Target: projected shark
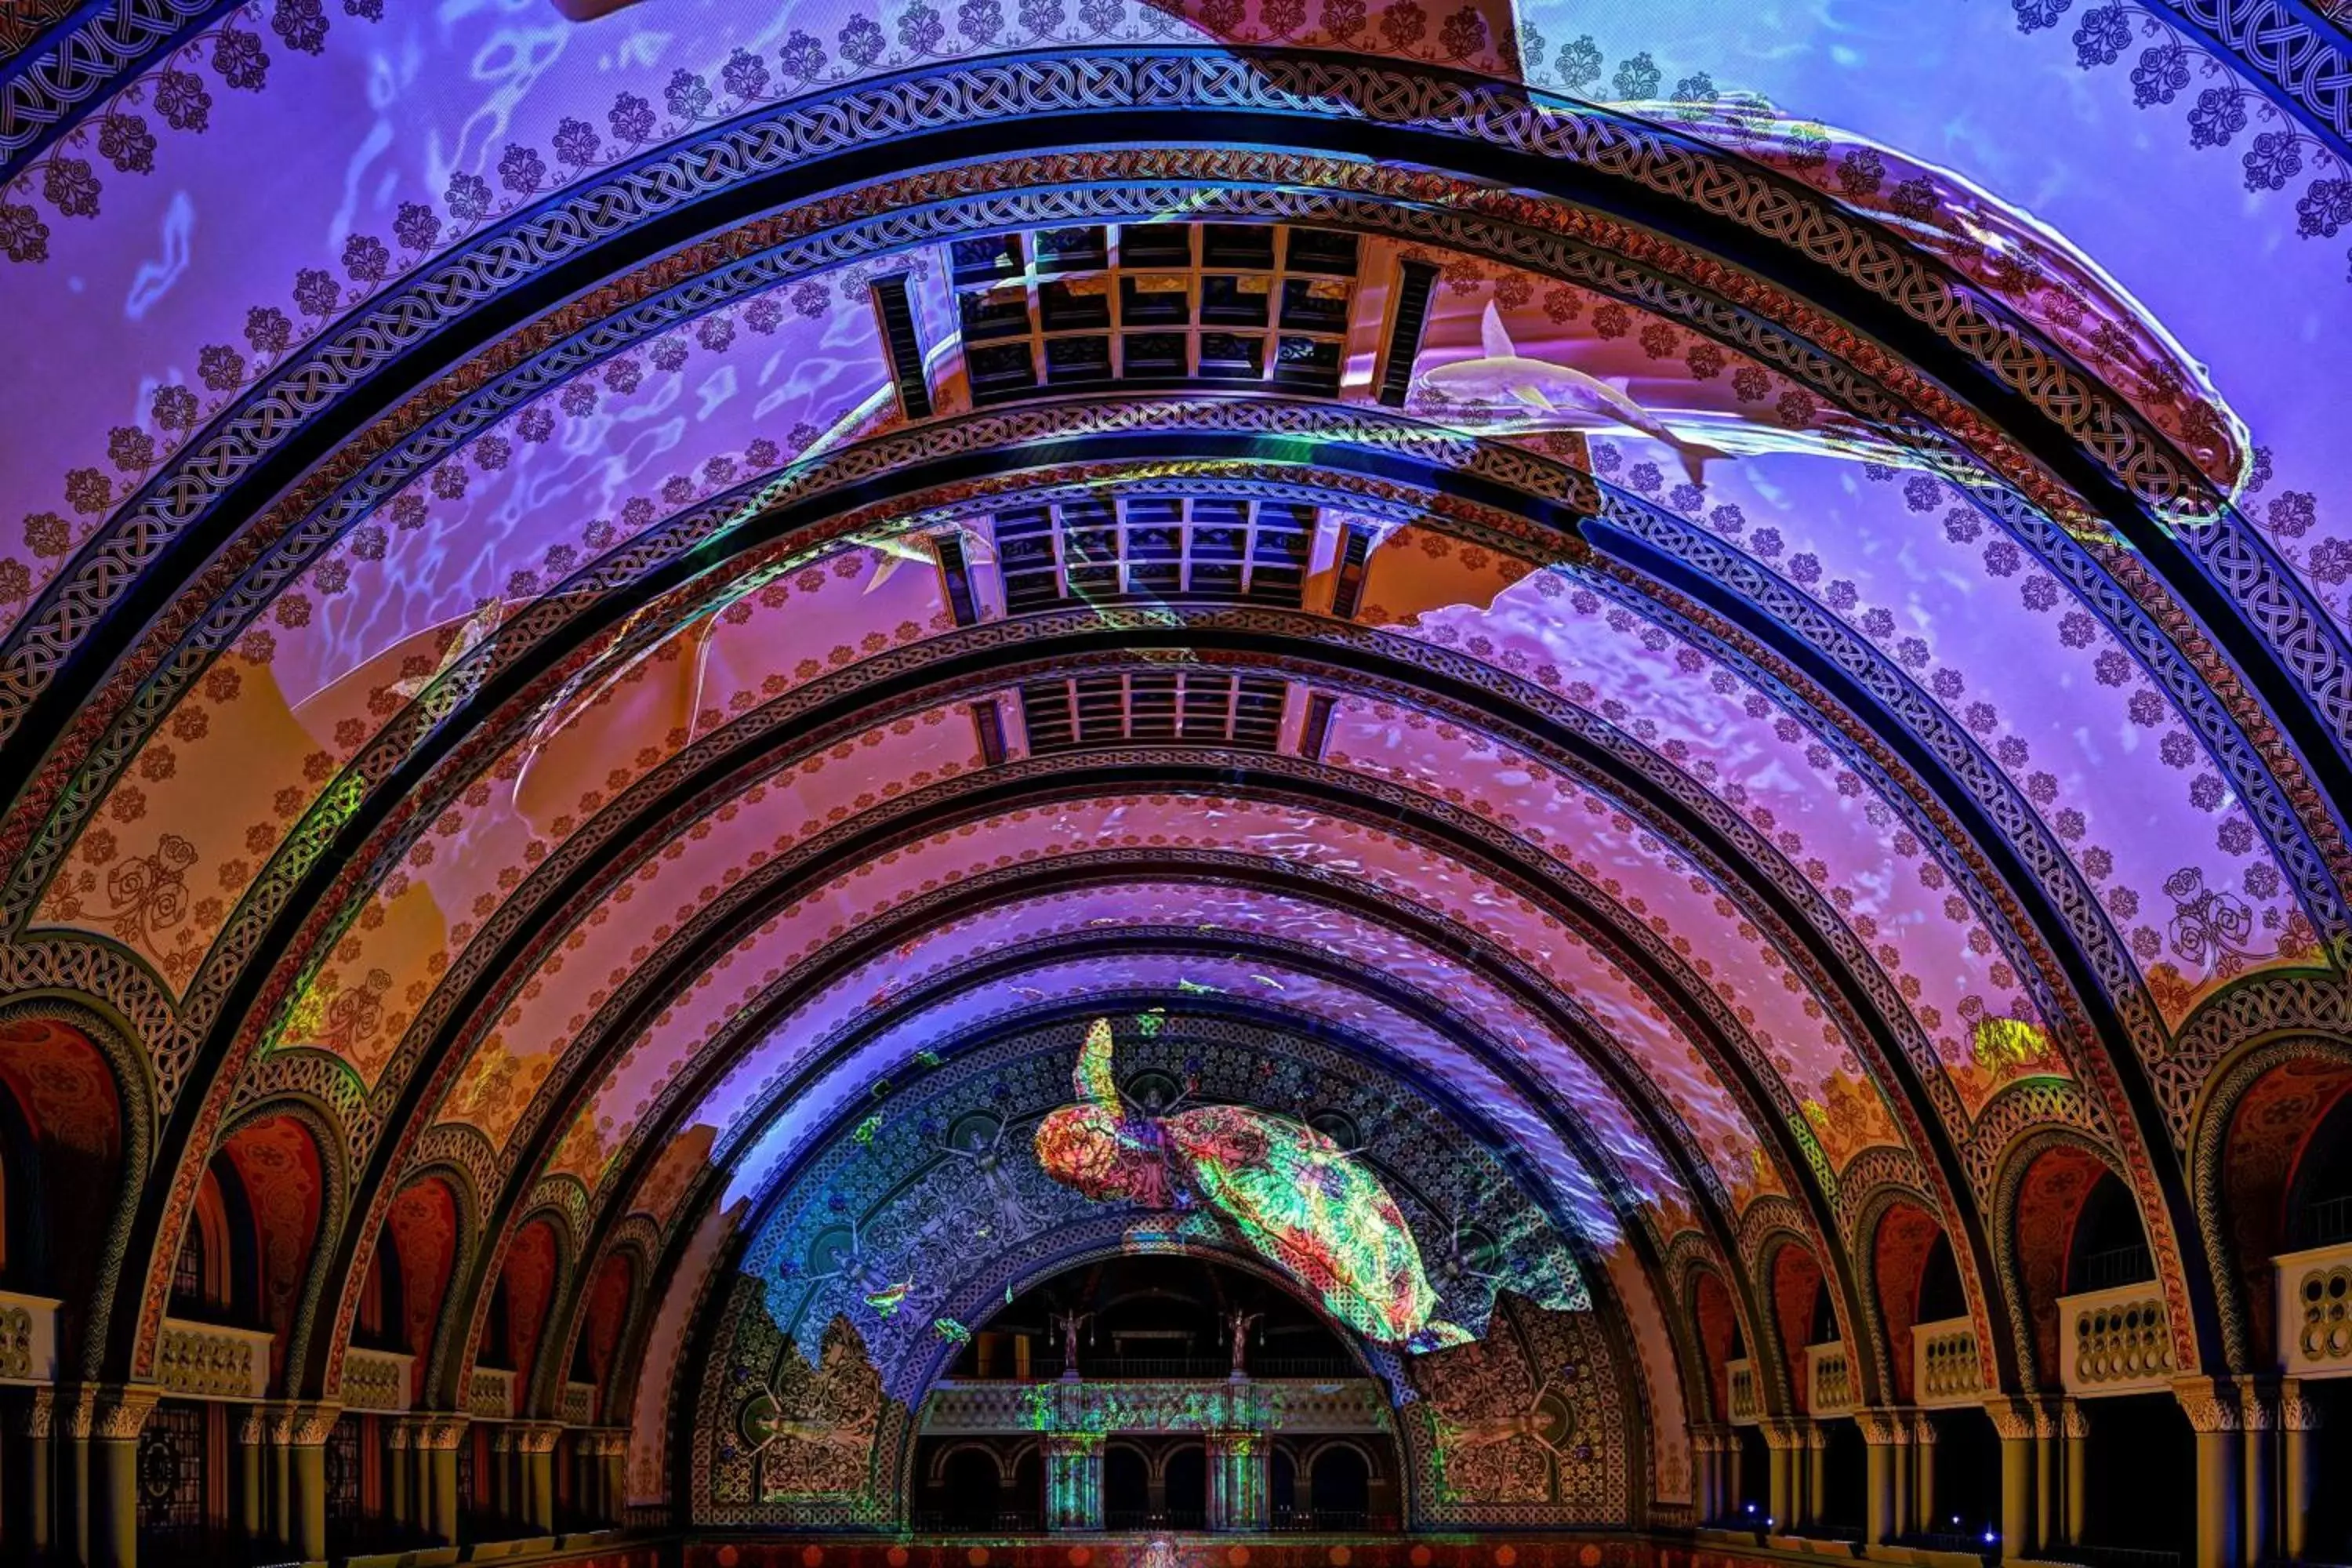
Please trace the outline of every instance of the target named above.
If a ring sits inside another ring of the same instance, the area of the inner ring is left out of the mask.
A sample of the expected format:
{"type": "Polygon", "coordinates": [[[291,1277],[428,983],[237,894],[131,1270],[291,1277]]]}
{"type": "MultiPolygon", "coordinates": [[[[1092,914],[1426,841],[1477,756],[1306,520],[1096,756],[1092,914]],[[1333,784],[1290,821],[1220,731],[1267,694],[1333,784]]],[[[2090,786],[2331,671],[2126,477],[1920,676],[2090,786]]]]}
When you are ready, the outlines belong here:
{"type": "Polygon", "coordinates": [[[1055,1179],[1098,1201],[1125,1199],[1150,1207],[1209,1208],[1223,1215],[1255,1250],[1318,1293],[1331,1314],[1375,1342],[1422,1351],[1467,1341],[1466,1331],[1434,1316],[1438,1304],[1412,1232],[1378,1176],[1315,1129],[1241,1105],[1213,1105],[1163,1114],[1139,1113],[1125,1104],[1113,1077],[1111,1026],[1098,1018],[1089,1029],[1073,1077],[1079,1103],[1055,1110],[1040,1121],[1034,1142],[1042,1166],[1055,1179]]]}
{"type": "Polygon", "coordinates": [[[1492,300],[1487,302],[1481,323],[1482,357],[1442,365],[1422,374],[1424,384],[1457,400],[1496,405],[1517,402],[1545,414],[1582,414],[1623,426],[1674,449],[1693,483],[1703,483],[1704,464],[1731,454],[1685,438],[1617,386],[1567,366],[1520,354],[1492,300]]]}

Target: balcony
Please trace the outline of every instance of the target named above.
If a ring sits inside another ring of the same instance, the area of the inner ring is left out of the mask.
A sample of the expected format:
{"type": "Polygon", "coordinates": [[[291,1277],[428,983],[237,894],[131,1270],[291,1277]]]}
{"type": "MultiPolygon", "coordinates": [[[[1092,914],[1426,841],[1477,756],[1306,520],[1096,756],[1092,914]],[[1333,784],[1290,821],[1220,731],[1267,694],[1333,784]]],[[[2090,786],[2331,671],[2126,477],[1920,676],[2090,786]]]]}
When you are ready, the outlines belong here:
{"type": "Polygon", "coordinates": [[[514,1387],[515,1376],[513,1371],[477,1366],[467,1387],[467,1412],[473,1416],[503,1420],[513,1419],[515,1413],[514,1387]]]}
{"type": "Polygon", "coordinates": [[[0,1291],[0,1383],[54,1383],[57,1371],[56,1320],[59,1302],[50,1299],[0,1291]]]}
{"type": "Polygon", "coordinates": [[[2285,1373],[2300,1377],[2338,1377],[2352,1375],[2352,1243],[2342,1243],[2275,1257],[2278,1340],[2285,1373]]]}
{"type": "Polygon", "coordinates": [[[167,1317],[163,1321],[157,1357],[157,1381],[165,1392],[184,1397],[256,1402],[267,1396],[270,1378],[273,1336],[268,1331],[193,1322],[167,1317]]]}
{"type": "Polygon", "coordinates": [[[1752,1360],[1742,1359],[1727,1362],[1726,1368],[1727,1376],[1729,1419],[1734,1424],[1752,1425],[1759,1421],[1761,1414],[1760,1400],[1752,1360]]]}
{"type": "Polygon", "coordinates": [[[1386,1388],[1371,1378],[1321,1381],[1253,1378],[1249,1380],[1145,1380],[1020,1383],[1001,1380],[942,1382],[925,1398],[919,1429],[927,1434],[1014,1434],[1050,1431],[1105,1432],[1281,1431],[1291,1433],[1370,1433],[1391,1428],[1386,1388]]]}
{"type": "Polygon", "coordinates": [[[415,1356],[408,1354],[352,1346],[346,1353],[342,1389],[343,1402],[347,1408],[374,1413],[400,1414],[410,1410],[415,1356]]]}
{"type": "Polygon", "coordinates": [[[2159,1285],[2147,1279],[2059,1299],[2062,1384],[2067,1394],[2087,1397],[2169,1392],[2176,1372],[2167,1316],[2159,1285]]]}
{"type": "Polygon", "coordinates": [[[1980,1368],[1971,1319],[1958,1318],[1913,1325],[1912,1333],[1914,1403],[1924,1407],[1955,1406],[1979,1404],[1983,1396],[1980,1368]]]}
{"type": "Polygon", "coordinates": [[[1815,1416],[1850,1412],[1857,1403],[1851,1360],[1842,1342],[1806,1346],[1808,1411],[1815,1416]]]}
{"type": "Polygon", "coordinates": [[[559,1415],[565,1423],[574,1426],[592,1426],[596,1418],[597,1389],[593,1384],[568,1380],[561,1388],[559,1415]]]}

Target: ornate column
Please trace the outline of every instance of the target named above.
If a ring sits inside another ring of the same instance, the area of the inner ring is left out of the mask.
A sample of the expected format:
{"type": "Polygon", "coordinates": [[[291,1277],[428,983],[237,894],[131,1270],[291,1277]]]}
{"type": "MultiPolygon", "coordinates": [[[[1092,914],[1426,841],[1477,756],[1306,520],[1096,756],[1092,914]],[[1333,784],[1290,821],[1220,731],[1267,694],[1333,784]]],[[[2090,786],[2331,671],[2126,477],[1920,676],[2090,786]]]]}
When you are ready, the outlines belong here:
{"type": "Polygon", "coordinates": [[[1809,1530],[1818,1526],[1826,1516],[1826,1455],[1828,1444],[1827,1428],[1821,1421],[1807,1419],[1801,1427],[1805,1439],[1803,1457],[1805,1483],[1804,1487],[1802,1526],[1809,1530]]]}
{"type": "Polygon", "coordinates": [[[1745,1500],[1745,1447],[1739,1442],[1737,1428],[1722,1425],[1717,1430],[1722,1446],[1722,1481],[1725,1490],[1725,1515],[1740,1513],[1745,1500]]]}
{"type": "Polygon", "coordinates": [[[2071,1397],[2060,1401],[2058,1418],[2063,1447],[2063,1500],[2061,1519],[2062,1541],[2067,1545],[2081,1545],[2087,1529],[2088,1416],[2079,1401],[2071,1397]]]}
{"type": "Polygon", "coordinates": [[[467,1417],[452,1414],[435,1414],[411,1417],[411,1441],[416,1461],[416,1516],[421,1528],[443,1544],[456,1545],[458,1532],[457,1446],[467,1438],[467,1417]]]}
{"type": "Polygon", "coordinates": [[[1693,1507],[1695,1522],[1703,1525],[1721,1517],[1722,1507],[1719,1496],[1721,1460],[1720,1444],[1711,1426],[1695,1423],[1686,1426],[1687,1442],[1692,1458],[1693,1476],[1693,1507]]]}
{"type": "Polygon", "coordinates": [[[553,1453],[563,1429],[552,1423],[535,1423],[513,1427],[511,1439],[519,1459],[518,1502],[523,1522],[532,1530],[551,1533],[554,1528],[553,1453]]]}
{"type": "Polygon", "coordinates": [[[517,1520],[520,1512],[515,1488],[516,1465],[513,1426],[509,1423],[497,1423],[492,1426],[488,1437],[491,1474],[491,1510],[499,1521],[510,1523],[517,1520]]]}
{"type": "Polygon", "coordinates": [[[140,1435],[160,1395],[153,1386],[104,1385],[78,1388],[69,1402],[69,1437],[82,1447],[84,1482],[79,1495],[81,1510],[84,1568],[136,1568],[138,1509],[137,1464],[140,1435]]]}
{"type": "Polygon", "coordinates": [[[2302,1397],[2301,1382],[2295,1378],[2282,1380],[2278,1405],[2283,1479],[2281,1547],[2284,1561],[2302,1562],[2308,1547],[2307,1528],[2315,1474],[2313,1433],[2319,1427],[2319,1410],[2302,1397]]]}
{"type": "Polygon", "coordinates": [[[270,1439],[268,1413],[263,1405],[251,1405],[243,1410],[235,1427],[232,1460],[235,1491],[232,1504],[234,1527],[238,1539],[257,1546],[271,1540],[268,1511],[270,1490],[268,1473],[273,1464],[273,1446],[270,1439]]]}
{"type": "Polygon", "coordinates": [[[2034,1476],[2033,1539],[2037,1552],[2061,1541],[2059,1466],[2061,1436],[2056,1400],[2038,1399],[2031,1402],[2034,1422],[2034,1476]]]}
{"type": "Polygon", "coordinates": [[[326,1493],[324,1448],[341,1410],[338,1405],[291,1405],[283,1406],[276,1426],[283,1445],[282,1472],[287,1488],[282,1509],[282,1543],[303,1562],[319,1562],[326,1557],[326,1493]]]}
{"type": "Polygon", "coordinates": [[[1217,1531],[1255,1531],[1268,1529],[1270,1520],[1269,1437],[1255,1431],[1219,1431],[1208,1433],[1205,1440],[1209,1486],[1209,1528],[1217,1531]]]}
{"type": "Polygon", "coordinates": [[[1907,1457],[1909,1424],[1901,1412],[1885,1409],[1859,1408],[1853,1413],[1856,1425],[1865,1444],[1865,1543],[1885,1543],[1903,1532],[1903,1507],[1898,1496],[1907,1457]]]}
{"type": "Polygon", "coordinates": [[[55,1545],[52,1510],[54,1479],[52,1432],[55,1413],[53,1390],[41,1387],[25,1391],[9,1412],[4,1490],[0,1490],[0,1520],[6,1522],[11,1561],[37,1562],[48,1556],[55,1545]]]}
{"type": "Polygon", "coordinates": [[[2279,1390],[2276,1380],[2246,1378],[2238,1380],[2242,1436],[2242,1561],[2252,1565],[2272,1561],[2276,1555],[2276,1512],[2273,1500],[2276,1464],[2279,1390]]]}
{"type": "Polygon", "coordinates": [[[606,1500],[604,1517],[607,1523],[617,1526],[625,1521],[627,1503],[627,1458],[631,1433],[624,1427],[606,1430],[601,1460],[602,1491],[606,1500]]]}
{"type": "Polygon", "coordinates": [[[1927,1530],[1932,1528],[1937,1502],[1935,1462],[1937,1434],[1931,1416],[1926,1411],[1914,1411],[1911,1417],[1911,1466],[1912,1482],[1906,1529],[1927,1530]]]}
{"type": "Polygon", "coordinates": [[[410,1421],[404,1417],[396,1417],[386,1423],[384,1488],[386,1516],[396,1530],[404,1531],[415,1521],[411,1506],[414,1464],[410,1421]]]}
{"type": "Polygon", "coordinates": [[[2031,1401],[2003,1398],[1986,1401],[1985,1408],[2000,1439],[2001,1477],[2000,1553],[2003,1563],[2033,1557],[2037,1544],[2033,1538],[2036,1444],[2037,1422],[2031,1401]]]}
{"type": "Polygon", "coordinates": [[[1059,1432],[1044,1435],[1046,1472],[1046,1528],[1053,1531],[1101,1530],[1103,1524],[1101,1498],[1102,1437],[1098,1433],[1059,1432]]]}
{"type": "Polygon", "coordinates": [[[2193,1376],[2175,1381],[2173,1388],[2195,1434],[2197,1489],[2197,1540],[2189,1568],[2238,1568],[2242,1541],[2240,1495],[2242,1485],[2242,1410],[2235,1390],[2224,1380],[2193,1376]]]}
{"type": "Polygon", "coordinates": [[[1796,1423],[1783,1420],[1767,1420],[1760,1425],[1768,1446],[1769,1480],[1769,1527],[1777,1533],[1792,1533],[1797,1526],[1795,1512],[1799,1499],[1803,1437],[1796,1423]]]}

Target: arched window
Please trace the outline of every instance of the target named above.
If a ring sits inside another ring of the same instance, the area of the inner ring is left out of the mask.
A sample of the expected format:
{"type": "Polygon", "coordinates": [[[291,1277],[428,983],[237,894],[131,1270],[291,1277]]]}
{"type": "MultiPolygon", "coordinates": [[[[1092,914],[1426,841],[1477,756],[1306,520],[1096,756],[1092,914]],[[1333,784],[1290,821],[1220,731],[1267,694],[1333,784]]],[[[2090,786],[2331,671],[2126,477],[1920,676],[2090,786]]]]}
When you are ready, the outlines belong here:
{"type": "Polygon", "coordinates": [[[2146,1235],[2136,1203],[2122,1181],[2110,1172],[2104,1172],[2084,1200],[2069,1250],[2066,1289],[2071,1294],[2101,1290],[2153,1279],[2155,1272],[2146,1235]]]}

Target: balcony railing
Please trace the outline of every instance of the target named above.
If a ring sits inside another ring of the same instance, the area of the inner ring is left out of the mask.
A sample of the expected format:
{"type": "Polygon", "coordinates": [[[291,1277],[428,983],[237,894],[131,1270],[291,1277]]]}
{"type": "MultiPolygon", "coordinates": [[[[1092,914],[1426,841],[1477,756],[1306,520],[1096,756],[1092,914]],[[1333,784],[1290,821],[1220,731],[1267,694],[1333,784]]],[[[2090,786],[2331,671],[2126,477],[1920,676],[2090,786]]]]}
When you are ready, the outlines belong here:
{"type": "Polygon", "coordinates": [[[259,1400],[267,1395],[271,1370],[272,1335],[268,1331],[192,1322],[167,1317],[163,1321],[157,1356],[157,1381],[166,1392],[184,1397],[232,1400],[259,1400]]]}
{"type": "Polygon", "coordinates": [[[52,1299],[0,1291],[0,1383],[54,1383],[57,1370],[56,1320],[59,1303],[52,1299]]]}
{"type": "Polygon", "coordinates": [[[1812,1415],[1836,1414],[1853,1409],[1856,1400],[1851,1361],[1842,1342],[1806,1346],[1809,1409],[1812,1415]]]}
{"type": "Polygon", "coordinates": [[[1161,1510],[1106,1510],[1104,1515],[1105,1529],[1111,1531],[1204,1531],[1207,1527],[1206,1510],[1169,1508],[1161,1510]]]}
{"type": "Polygon", "coordinates": [[[509,1370],[478,1367],[473,1372],[467,1392],[467,1411],[474,1416],[497,1419],[511,1419],[514,1415],[514,1373],[509,1370]]]}
{"type": "Polygon", "coordinates": [[[1729,1415],[1732,1422],[1738,1424],[1753,1424],[1760,1419],[1760,1401],[1752,1361],[1742,1359],[1727,1363],[1729,1415]]]}
{"type": "Polygon", "coordinates": [[[2307,1377],[2352,1376],[2352,1244],[2340,1244],[2275,1257],[2279,1344],[2288,1374],[2307,1377]]]}
{"type": "Polygon", "coordinates": [[[1930,1407],[1976,1404],[1981,1400],[1981,1373],[1971,1319],[1959,1318],[1914,1325],[1912,1331],[1913,1381],[1916,1404],[1930,1407]]]}
{"type": "Polygon", "coordinates": [[[2085,1397],[2168,1391],[2176,1373],[2168,1318],[2159,1289],[2150,1280],[2059,1299],[2062,1384],[2067,1393],[2085,1397]]]}
{"type": "Polygon", "coordinates": [[[345,1407],[376,1413],[402,1413],[410,1409],[415,1357],[410,1354],[354,1347],[347,1351],[342,1388],[345,1407]]]}
{"type": "MultiPolygon", "coordinates": [[[[1077,1364],[1080,1376],[1092,1380],[1153,1380],[1223,1379],[1231,1376],[1230,1356],[1121,1357],[1081,1355],[1077,1364]]],[[[1344,1357],[1253,1357],[1246,1363],[1246,1373],[1253,1378],[1347,1379],[1363,1376],[1362,1370],[1344,1357]]],[[[1065,1364],[1059,1357],[1033,1357],[1029,1381],[1052,1381],[1059,1378],[1065,1364]]],[[[1008,1373],[984,1381],[1018,1381],[1016,1375],[1008,1373]]]]}

